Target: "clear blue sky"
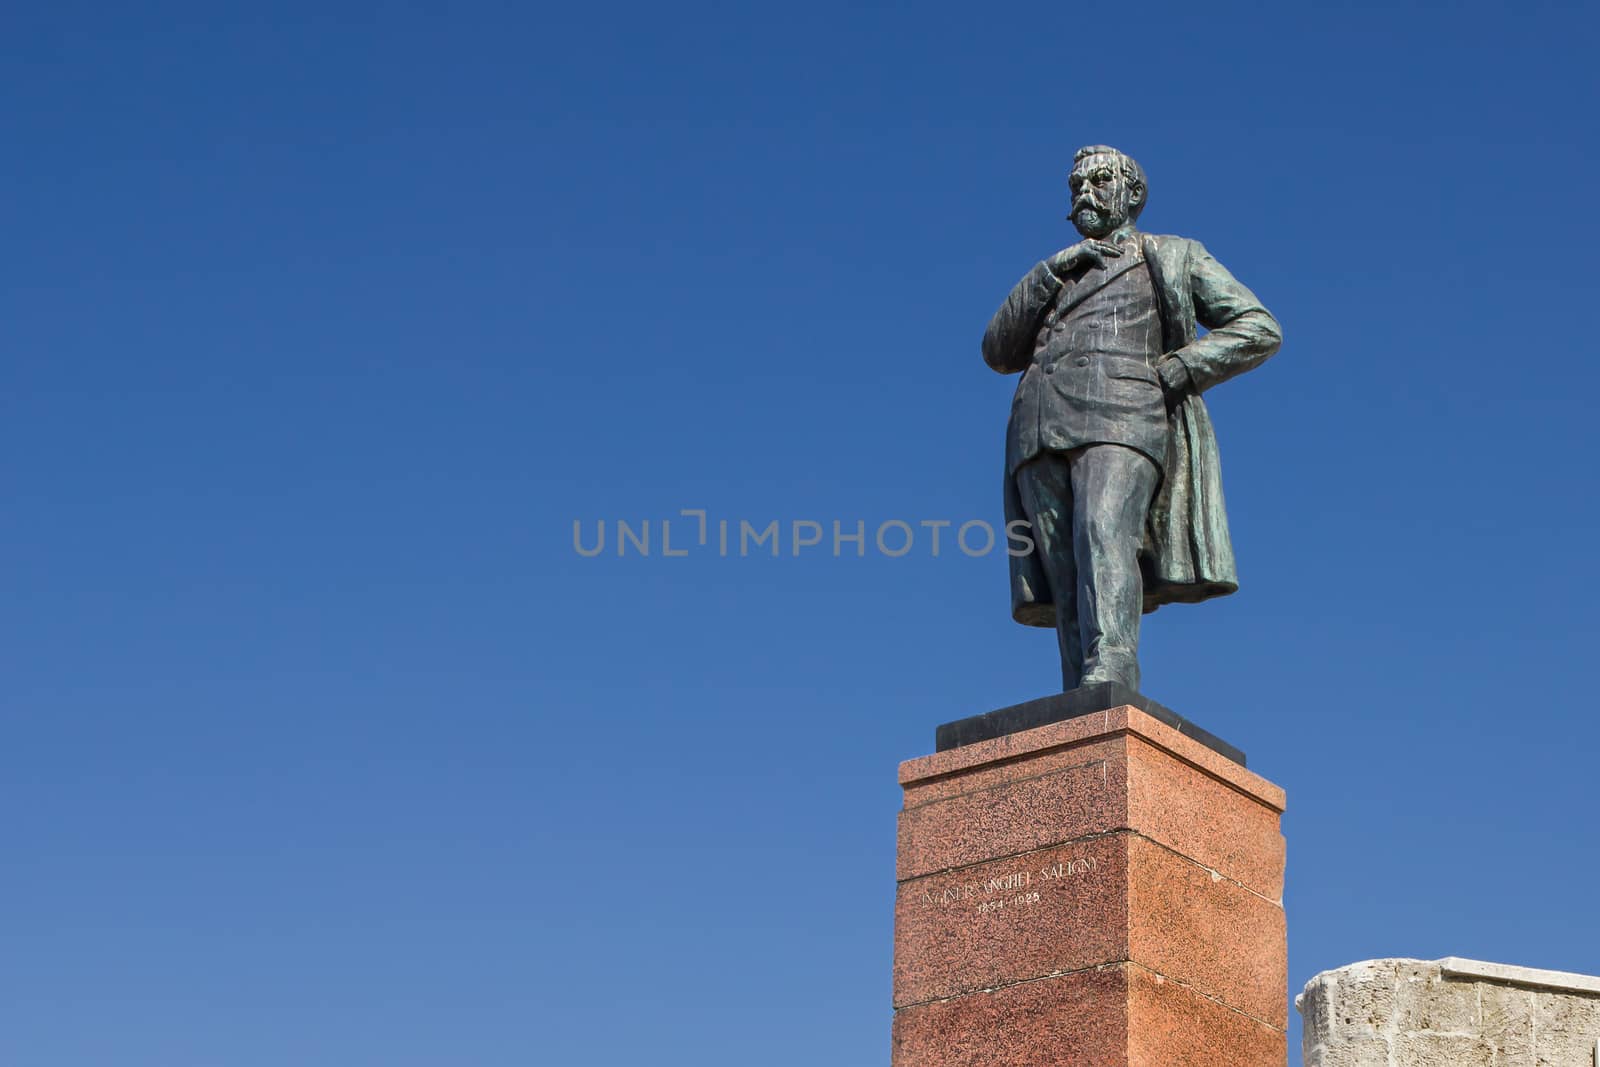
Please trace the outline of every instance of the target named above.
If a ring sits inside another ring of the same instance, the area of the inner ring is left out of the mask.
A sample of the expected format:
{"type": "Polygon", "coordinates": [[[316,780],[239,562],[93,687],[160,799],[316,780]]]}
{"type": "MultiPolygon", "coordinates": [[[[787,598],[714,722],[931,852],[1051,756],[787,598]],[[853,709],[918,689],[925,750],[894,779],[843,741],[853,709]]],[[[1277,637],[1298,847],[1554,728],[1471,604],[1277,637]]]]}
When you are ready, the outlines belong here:
{"type": "Polygon", "coordinates": [[[1274,362],[1212,393],[1244,589],[1225,602],[1163,610],[1146,622],[1145,691],[1249,751],[1253,767],[1288,788],[1290,984],[1362,957],[1460,955],[1596,973],[1596,498],[1594,10],[1591,5],[619,5],[67,4],[9,9],[3,52],[0,370],[4,855],[0,1062],[19,1067],[862,1065],[887,1063],[897,761],[929,751],[935,724],[1050,692],[1057,679],[1052,636],[1010,623],[1001,556],[848,557],[577,556],[572,521],[666,519],[695,506],[732,521],[998,519],[1002,434],[1012,385],[979,361],[981,327],[1017,276],[1068,241],[1064,177],[1078,145],[1106,141],[1136,154],[1152,177],[1144,228],[1200,238],[1279,315],[1288,338],[1274,362]]]}

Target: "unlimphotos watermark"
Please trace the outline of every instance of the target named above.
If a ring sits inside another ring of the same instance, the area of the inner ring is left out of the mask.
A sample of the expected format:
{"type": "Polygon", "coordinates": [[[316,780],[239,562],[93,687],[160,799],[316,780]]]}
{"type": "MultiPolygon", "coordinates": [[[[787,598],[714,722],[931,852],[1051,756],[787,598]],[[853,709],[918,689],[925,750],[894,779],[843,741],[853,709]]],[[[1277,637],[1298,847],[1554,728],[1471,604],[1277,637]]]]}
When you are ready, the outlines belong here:
{"type": "MultiPolygon", "coordinates": [[[[710,519],[707,509],[680,509],[679,520],[690,519],[675,528],[672,519],[572,521],[573,549],[581,557],[592,558],[607,554],[680,558],[695,554],[737,557],[768,554],[775,557],[829,552],[837,559],[851,554],[864,558],[871,547],[877,554],[893,558],[905,557],[922,546],[935,558],[952,545],[967,557],[982,557],[999,550],[1000,534],[992,524],[979,518],[957,523],[950,519],[884,520],[869,529],[867,520],[771,519],[761,525],[746,519],[710,519]]],[[[1008,556],[1028,556],[1036,550],[1029,521],[1019,518],[1004,525],[1004,550],[1008,556]]]]}

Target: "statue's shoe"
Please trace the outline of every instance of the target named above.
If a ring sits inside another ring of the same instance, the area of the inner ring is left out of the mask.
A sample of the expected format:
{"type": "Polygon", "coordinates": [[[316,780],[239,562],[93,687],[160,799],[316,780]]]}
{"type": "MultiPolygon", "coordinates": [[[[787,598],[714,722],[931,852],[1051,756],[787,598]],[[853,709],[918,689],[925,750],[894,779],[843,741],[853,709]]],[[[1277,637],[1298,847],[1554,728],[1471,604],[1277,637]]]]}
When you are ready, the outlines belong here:
{"type": "Polygon", "coordinates": [[[1133,692],[1138,693],[1138,682],[1112,670],[1103,667],[1090,670],[1081,677],[1077,688],[1083,688],[1096,685],[1111,684],[1119,685],[1133,692]]]}

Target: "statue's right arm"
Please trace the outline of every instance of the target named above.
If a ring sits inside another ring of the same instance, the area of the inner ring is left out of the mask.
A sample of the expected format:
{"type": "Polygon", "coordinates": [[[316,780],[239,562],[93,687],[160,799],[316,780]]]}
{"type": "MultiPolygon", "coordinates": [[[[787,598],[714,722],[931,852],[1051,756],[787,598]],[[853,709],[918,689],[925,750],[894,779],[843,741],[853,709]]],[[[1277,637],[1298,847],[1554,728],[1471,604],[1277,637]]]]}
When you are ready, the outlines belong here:
{"type": "Polygon", "coordinates": [[[1063,284],[1042,261],[1034,267],[1012,290],[989,323],[982,342],[982,357],[990,367],[1000,373],[1016,373],[1025,370],[1031,361],[1041,320],[1052,305],[1063,284]]]}

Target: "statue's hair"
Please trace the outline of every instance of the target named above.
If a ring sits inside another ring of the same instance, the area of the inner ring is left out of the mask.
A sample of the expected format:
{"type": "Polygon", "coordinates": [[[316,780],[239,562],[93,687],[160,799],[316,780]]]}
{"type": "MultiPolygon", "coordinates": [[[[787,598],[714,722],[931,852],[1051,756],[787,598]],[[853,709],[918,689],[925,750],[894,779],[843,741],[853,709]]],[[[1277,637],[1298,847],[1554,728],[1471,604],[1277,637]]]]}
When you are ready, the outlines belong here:
{"type": "Polygon", "coordinates": [[[1074,156],[1074,166],[1085,158],[1095,155],[1109,155],[1115,157],[1126,181],[1141,192],[1140,200],[1130,208],[1130,220],[1136,221],[1148,200],[1148,185],[1144,172],[1136,160],[1116,148],[1106,145],[1091,145],[1078,149],[1074,156]]]}

